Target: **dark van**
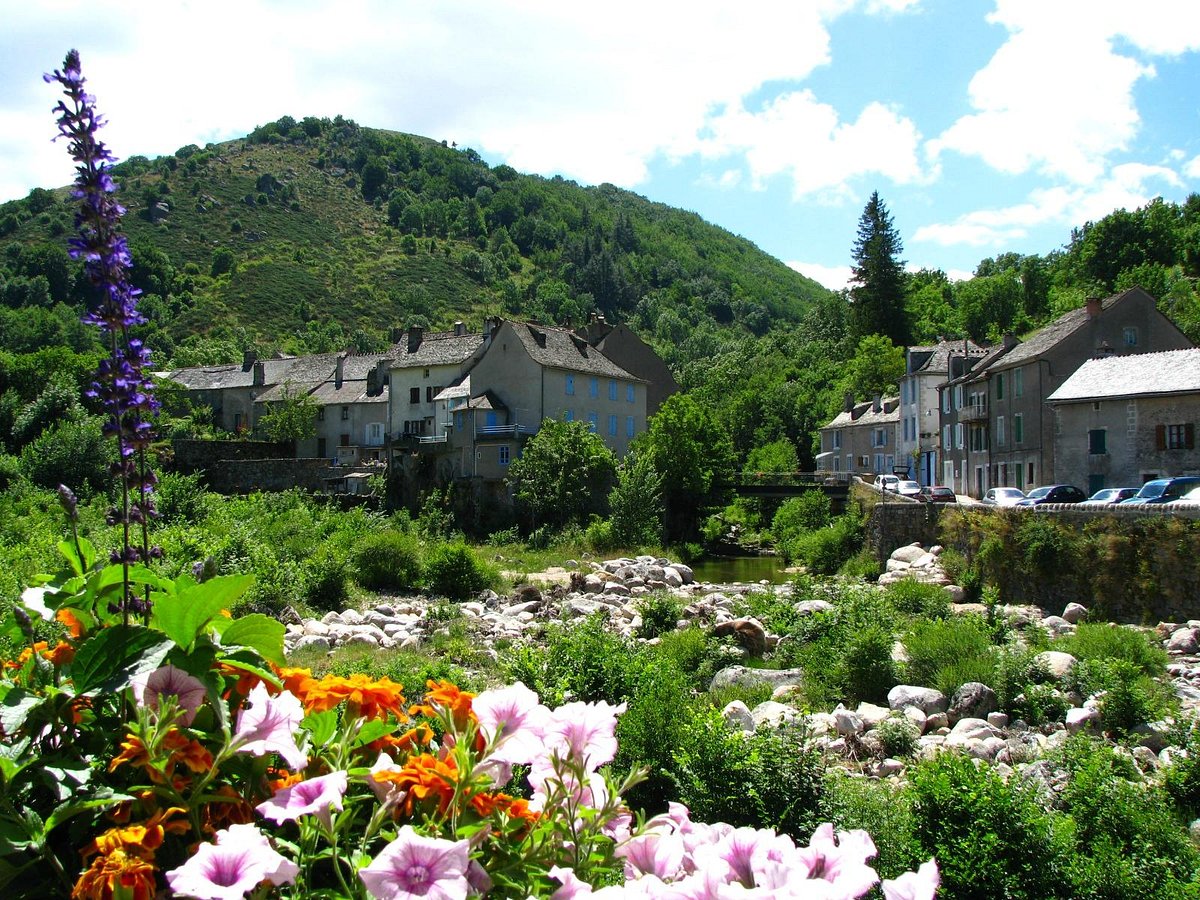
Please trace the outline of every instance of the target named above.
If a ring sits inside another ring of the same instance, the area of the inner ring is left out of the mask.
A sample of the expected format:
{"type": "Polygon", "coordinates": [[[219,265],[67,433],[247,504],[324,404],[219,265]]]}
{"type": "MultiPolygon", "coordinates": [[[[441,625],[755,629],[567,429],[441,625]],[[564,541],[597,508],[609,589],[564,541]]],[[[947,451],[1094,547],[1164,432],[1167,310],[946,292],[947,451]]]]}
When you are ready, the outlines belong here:
{"type": "Polygon", "coordinates": [[[1142,485],[1137,494],[1126,500],[1122,501],[1122,505],[1133,505],[1160,504],[1175,501],[1194,488],[1200,487],[1200,476],[1181,476],[1177,477],[1151,480],[1142,485]]]}

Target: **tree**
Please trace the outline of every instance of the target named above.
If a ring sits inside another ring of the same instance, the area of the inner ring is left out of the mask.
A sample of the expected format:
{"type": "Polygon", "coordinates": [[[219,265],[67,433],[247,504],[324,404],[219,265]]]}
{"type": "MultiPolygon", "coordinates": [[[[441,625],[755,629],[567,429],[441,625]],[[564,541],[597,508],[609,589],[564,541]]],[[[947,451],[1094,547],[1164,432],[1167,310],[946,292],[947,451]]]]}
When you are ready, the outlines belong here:
{"type": "Polygon", "coordinates": [[[873,192],[861,216],[853,252],[854,262],[850,293],[855,331],[858,335],[883,334],[902,347],[908,342],[908,330],[904,312],[905,275],[901,258],[902,245],[889,213],[877,192],[873,192]]]}
{"type": "Polygon", "coordinates": [[[655,546],[661,541],[664,516],[661,487],[662,478],[646,455],[641,453],[631,453],[618,467],[618,483],[609,494],[610,518],[614,544],[619,547],[655,546]]]}
{"type": "Polygon", "coordinates": [[[877,394],[883,396],[895,393],[905,369],[904,348],[893,345],[885,336],[871,335],[860,340],[853,358],[844,366],[843,389],[850,392],[857,399],[869,399],[877,394]]]}
{"type": "Polygon", "coordinates": [[[313,436],[316,431],[316,420],[317,404],[313,397],[289,384],[284,384],[281,400],[270,403],[261,424],[269,439],[273,441],[294,443],[313,436]]]}
{"type": "Polygon", "coordinates": [[[689,395],[678,393],[667,399],[650,421],[648,431],[638,440],[637,451],[646,454],[650,463],[663,477],[662,491],[666,511],[668,540],[686,539],[698,533],[700,512],[706,507],[721,506],[720,484],[729,480],[734,472],[734,452],[730,438],[712,414],[689,395]]]}
{"type": "Polygon", "coordinates": [[[545,420],[537,433],[527,443],[520,457],[511,463],[508,480],[514,489],[514,497],[535,527],[546,525],[561,527],[573,523],[583,524],[591,513],[604,513],[608,494],[616,479],[616,460],[599,436],[591,432],[586,423],[545,420]]]}

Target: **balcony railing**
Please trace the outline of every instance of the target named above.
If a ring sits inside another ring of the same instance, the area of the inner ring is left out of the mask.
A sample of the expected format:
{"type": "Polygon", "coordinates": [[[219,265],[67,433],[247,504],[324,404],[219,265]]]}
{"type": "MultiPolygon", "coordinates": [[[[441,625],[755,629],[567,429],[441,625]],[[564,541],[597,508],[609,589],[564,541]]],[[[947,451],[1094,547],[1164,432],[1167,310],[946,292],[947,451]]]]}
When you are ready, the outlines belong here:
{"type": "Polygon", "coordinates": [[[422,445],[427,444],[431,444],[444,443],[448,441],[448,433],[444,432],[440,434],[426,435],[421,435],[417,437],[417,442],[422,445]]]}
{"type": "Polygon", "coordinates": [[[495,438],[533,434],[535,430],[525,425],[513,424],[509,425],[477,426],[475,432],[476,438],[495,438]]]}
{"type": "Polygon", "coordinates": [[[959,421],[966,422],[976,422],[988,419],[988,409],[986,405],[981,405],[971,404],[962,407],[958,411],[958,415],[959,421]]]}

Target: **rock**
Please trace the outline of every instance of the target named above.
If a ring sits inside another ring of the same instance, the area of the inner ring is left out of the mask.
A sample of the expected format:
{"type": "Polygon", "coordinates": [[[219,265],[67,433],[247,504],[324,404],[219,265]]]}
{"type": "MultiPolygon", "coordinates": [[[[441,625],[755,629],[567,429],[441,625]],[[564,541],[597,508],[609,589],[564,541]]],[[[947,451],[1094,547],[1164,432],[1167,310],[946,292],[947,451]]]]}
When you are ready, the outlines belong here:
{"type": "Polygon", "coordinates": [[[953,584],[947,584],[942,588],[948,593],[951,604],[961,604],[965,599],[965,591],[961,586],[953,584]]]}
{"type": "Polygon", "coordinates": [[[693,570],[688,566],[681,563],[672,563],[671,568],[677,572],[680,576],[684,585],[692,584],[695,580],[693,570]]]}
{"type": "Polygon", "coordinates": [[[1132,734],[1137,737],[1140,745],[1147,747],[1157,753],[1170,745],[1170,726],[1166,722],[1158,721],[1140,725],[1133,729],[1132,734]]]}
{"type": "Polygon", "coordinates": [[[1002,712],[992,712],[987,715],[986,719],[989,724],[996,728],[1001,729],[1007,728],[1009,723],[1009,716],[1002,712]]]}
{"type": "Polygon", "coordinates": [[[1035,664],[1044,668],[1054,678],[1060,680],[1066,677],[1077,662],[1076,658],[1070,654],[1058,651],[1044,651],[1036,655],[1034,660],[1035,664]]]}
{"type": "Polygon", "coordinates": [[[753,722],[756,730],[763,728],[772,728],[777,729],[781,726],[797,720],[801,714],[793,707],[773,701],[765,701],[756,706],[752,712],[753,722]]]}
{"type": "Polygon", "coordinates": [[[540,604],[543,599],[542,591],[535,585],[529,583],[525,583],[516,587],[510,596],[510,605],[528,604],[529,603],[540,604]]]}
{"type": "MultiPolygon", "coordinates": [[[[999,730],[988,724],[987,720],[976,718],[963,718],[955,725],[946,739],[946,746],[953,747],[963,747],[974,741],[982,741],[988,738],[1001,738],[999,730]]],[[[994,754],[989,758],[994,758],[994,754]]]]}
{"type": "Polygon", "coordinates": [[[794,607],[795,612],[801,616],[811,615],[830,611],[834,608],[833,604],[828,601],[817,599],[798,602],[794,607]]]}
{"type": "Polygon", "coordinates": [[[865,729],[873,729],[892,714],[892,710],[888,708],[865,702],[861,702],[855,711],[859,716],[865,729]]]}
{"type": "Polygon", "coordinates": [[[308,634],[301,637],[296,643],[293,649],[294,652],[298,652],[311,649],[321,650],[327,652],[333,648],[328,637],[314,634],[308,634]]]}
{"type": "Polygon", "coordinates": [[[923,711],[919,708],[915,706],[909,706],[904,708],[902,712],[903,716],[917,728],[919,734],[923,734],[926,730],[928,726],[928,719],[923,711]]]}
{"type": "Polygon", "coordinates": [[[722,712],[722,716],[725,722],[731,729],[746,732],[753,732],[756,727],[755,719],[747,705],[742,700],[734,700],[727,704],[722,712]]]}
{"type": "Polygon", "coordinates": [[[803,685],[803,669],[780,669],[774,670],[750,668],[743,666],[735,665],[726,667],[715,674],[710,685],[710,692],[734,686],[749,688],[764,684],[774,688],[786,685],[803,685]]]}
{"type": "Polygon", "coordinates": [[[903,762],[890,757],[881,761],[876,768],[876,776],[883,778],[901,774],[904,770],[904,766],[903,762]]]}
{"type": "Polygon", "coordinates": [[[1064,618],[1057,616],[1048,616],[1041,620],[1041,625],[1049,631],[1053,637],[1073,632],[1075,627],[1064,618]]]}
{"type": "Polygon", "coordinates": [[[340,613],[338,618],[344,625],[362,625],[365,621],[363,615],[355,610],[347,609],[340,613]]]}
{"type": "Polygon", "coordinates": [[[945,695],[936,689],[905,685],[897,685],[889,691],[888,698],[889,708],[901,710],[907,706],[918,706],[927,716],[936,713],[944,713],[947,709],[947,701],[945,695]]]}
{"type": "Polygon", "coordinates": [[[629,588],[619,581],[610,581],[605,583],[603,590],[603,594],[611,596],[628,596],[632,593],[629,588]]]}
{"type": "Polygon", "coordinates": [[[1099,709],[1093,708],[1072,708],[1067,711],[1065,718],[1065,724],[1068,731],[1073,734],[1098,726],[1100,719],[1099,709]]]}
{"type": "Polygon", "coordinates": [[[926,732],[935,731],[949,726],[948,717],[945,712],[938,712],[927,715],[926,724],[926,732]]]}
{"type": "Polygon", "coordinates": [[[1198,648],[1197,632],[1195,628],[1185,627],[1173,632],[1166,643],[1166,649],[1170,652],[1185,654],[1195,653],[1198,648]]]}
{"type": "Polygon", "coordinates": [[[832,713],[834,725],[839,735],[845,736],[860,734],[864,728],[862,719],[858,714],[839,705],[832,713]]]}
{"type": "Polygon", "coordinates": [[[903,562],[911,565],[928,553],[918,542],[910,545],[898,548],[891,553],[889,559],[903,562]]]}
{"type": "Polygon", "coordinates": [[[1154,772],[1158,767],[1158,756],[1153,750],[1145,746],[1138,746],[1133,748],[1132,754],[1135,761],[1143,772],[1154,772]]]}
{"type": "Polygon", "coordinates": [[[751,656],[761,657],[766,649],[766,633],[764,627],[754,618],[742,618],[719,624],[713,628],[712,633],[715,637],[733,636],[737,641],[751,656]]]}
{"type": "Polygon", "coordinates": [[[1194,843],[1200,844],[1200,817],[1191,822],[1188,828],[1189,835],[1194,843]]]}
{"type": "Polygon", "coordinates": [[[1075,602],[1067,604],[1062,614],[1062,618],[1072,625],[1077,624],[1085,619],[1088,614],[1088,609],[1084,606],[1075,602]]]}
{"type": "Polygon", "coordinates": [[[968,682],[959,687],[955,692],[949,703],[947,714],[950,721],[955,722],[965,718],[973,718],[986,719],[989,714],[998,710],[998,701],[994,690],[985,684],[977,682],[968,682]]]}

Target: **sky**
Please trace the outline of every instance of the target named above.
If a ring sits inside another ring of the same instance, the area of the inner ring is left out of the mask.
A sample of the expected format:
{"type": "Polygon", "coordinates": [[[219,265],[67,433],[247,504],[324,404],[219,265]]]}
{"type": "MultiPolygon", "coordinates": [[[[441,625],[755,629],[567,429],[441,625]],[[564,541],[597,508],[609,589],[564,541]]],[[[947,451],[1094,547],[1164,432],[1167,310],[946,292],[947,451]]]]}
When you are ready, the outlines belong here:
{"type": "Polygon", "coordinates": [[[71,181],[71,164],[54,134],[55,89],[41,80],[74,46],[108,125],[102,135],[117,156],[169,154],[182,146],[232,139],[281,116],[345,116],[365,126],[409,132],[473,148],[489,163],[590,184],[612,183],[656,201],[694,211],[835,290],[847,284],[859,217],[873,190],[889,208],[910,269],[938,268],[966,279],[981,259],[1004,252],[1045,254],[1067,244],[1073,227],[1160,196],[1177,203],[1200,189],[1200,2],[1196,0],[677,0],[607,0],[604,4],[539,0],[110,0],[103,4],[58,0],[0,0],[0,202],[71,181]]]}

